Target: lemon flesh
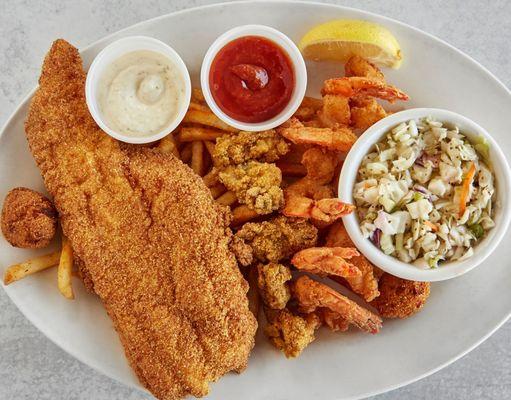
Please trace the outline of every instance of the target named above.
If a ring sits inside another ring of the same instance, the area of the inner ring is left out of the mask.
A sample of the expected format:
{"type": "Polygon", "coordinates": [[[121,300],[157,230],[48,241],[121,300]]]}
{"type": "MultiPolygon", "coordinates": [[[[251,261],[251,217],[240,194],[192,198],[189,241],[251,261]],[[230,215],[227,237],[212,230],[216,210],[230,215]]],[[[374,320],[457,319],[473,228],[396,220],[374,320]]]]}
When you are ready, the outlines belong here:
{"type": "Polygon", "coordinates": [[[358,55],[376,64],[399,69],[402,59],[400,46],[395,37],[385,28],[380,25],[368,21],[358,20],[335,20],[314,27],[303,36],[299,44],[300,49],[305,58],[317,61],[324,60],[330,60],[346,62],[352,55],[358,55]]]}

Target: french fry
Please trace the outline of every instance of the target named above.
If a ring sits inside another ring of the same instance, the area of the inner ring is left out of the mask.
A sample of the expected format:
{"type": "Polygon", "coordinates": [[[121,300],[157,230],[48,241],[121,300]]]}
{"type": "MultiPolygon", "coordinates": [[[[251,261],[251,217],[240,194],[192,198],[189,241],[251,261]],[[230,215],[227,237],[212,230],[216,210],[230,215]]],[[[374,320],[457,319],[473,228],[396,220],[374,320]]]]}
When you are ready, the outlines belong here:
{"type": "Polygon", "coordinates": [[[206,112],[210,112],[210,110],[207,105],[202,104],[194,102],[191,102],[189,105],[189,109],[192,110],[196,110],[206,112]]]}
{"type": "Polygon", "coordinates": [[[237,201],[237,198],[235,193],[231,191],[227,191],[215,200],[218,202],[218,203],[224,205],[229,206],[233,204],[237,201]]]}
{"type": "Polygon", "coordinates": [[[181,160],[186,163],[190,161],[192,154],[192,143],[187,143],[183,148],[181,152],[181,160]]]}
{"type": "Polygon", "coordinates": [[[74,295],[71,282],[73,261],[73,253],[72,248],[67,237],[62,237],[62,249],[60,257],[60,261],[58,267],[58,288],[60,292],[65,298],[70,299],[74,299],[74,295]]]}
{"type": "Polygon", "coordinates": [[[232,210],[233,219],[232,220],[231,225],[233,226],[237,226],[248,221],[253,219],[257,217],[259,215],[253,210],[252,210],[245,205],[240,205],[232,210]]]}
{"type": "Polygon", "coordinates": [[[286,161],[281,161],[283,162],[277,162],[276,165],[281,171],[283,176],[285,176],[302,177],[306,175],[306,169],[302,164],[285,162],[286,161]]]}
{"type": "MultiPolygon", "coordinates": [[[[212,167],[213,163],[212,159],[209,153],[205,150],[204,149],[203,156],[203,165],[204,163],[202,175],[203,177],[206,173],[206,172],[210,171],[211,167],[212,167]]],[[[202,147],[205,147],[205,142],[202,142],[204,146],[202,147]]]]}
{"type": "Polygon", "coordinates": [[[158,145],[158,149],[164,153],[170,153],[174,154],[177,158],[180,158],[179,149],[178,151],[176,139],[172,133],[168,135],[161,139],[158,145]]]}
{"type": "Polygon", "coordinates": [[[219,129],[230,132],[239,132],[236,128],[230,126],[221,120],[212,112],[208,110],[208,111],[189,109],[185,116],[183,120],[184,123],[194,123],[203,125],[219,129]]]}
{"type": "Polygon", "coordinates": [[[205,99],[202,90],[199,88],[193,88],[191,97],[193,101],[200,103],[205,103],[205,99]]]}
{"type": "Polygon", "coordinates": [[[28,260],[22,263],[13,265],[8,268],[5,272],[4,277],[4,284],[7,285],[13,282],[17,281],[35,273],[43,270],[55,266],[59,263],[61,251],[57,251],[32,259],[28,260]]]}
{"type": "Polygon", "coordinates": [[[205,176],[204,174],[203,180],[206,186],[208,187],[212,187],[218,183],[218,171],[214,168],[212,168],[205,176]]]}
{"type": "Polygon", "coordinates": [[[180,131],[178,135],[178,140],[181,142],[206,141],[213,140],[227,133],[216,129],[205,128],[201,127],[183,127],[180,131]]]}
{"type": "Polygon", "coordinates": [[[193,141],[192,144],[191,167],[194,172],[200,176],[202,176],[204,168],[204,162],[203,153],[204,147],[203,142],[199,141],[193,141]]]}
{"type": "Polygon", "coordinates": [[[215,147],[215,143],[214,143],[211,141],[204,141],[204,144],[208,152],[213,159],[213,155],[215,147]]]}
{"type": "Polygon", "coordinates": [[[216,199],[226,192],[227,190],[223,184],[219,183],[209,188],[211,192],[213,198],[216,199]]]}

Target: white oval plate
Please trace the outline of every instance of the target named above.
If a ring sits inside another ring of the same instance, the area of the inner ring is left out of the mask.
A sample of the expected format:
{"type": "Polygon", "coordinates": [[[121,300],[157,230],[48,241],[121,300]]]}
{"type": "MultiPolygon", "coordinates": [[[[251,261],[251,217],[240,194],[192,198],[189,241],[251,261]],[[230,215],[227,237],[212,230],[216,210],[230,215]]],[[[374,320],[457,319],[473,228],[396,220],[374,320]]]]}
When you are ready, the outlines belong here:
{"type": "MultiPolygon", "coordinates": [[[[507,320],[511,311],[511,269],[508,262],[511,258],[511,243],[508,237],[482,266],[458,279],[433,284],[431,297],[423,312],[405,321],[386,321],[380,334],[373,336],[354,331],[337,335],[321,329],[316,340],[297,360],[287,360],[260,336],[250,359],[248,369],[240,375],[229,374],[211,386],[211,399],[302,399],[319,398],[327,400],[360,398],[390,390],[428,375],[452,362],[478,345],[507,320]]],[[[402,69],[384,71],[389,81],[407,92],[412,99],[406,107],[435,107],[449,109],[471,118],[487,129],[499,143],[505,154],[511,154],[511,94],[501,83],[479,64],[451,46],[425,33],[393,20],[376,15],[331,5],[290,2],[247,2],[212,5],[171,14],[138,24],[97,42],[82,51],[86,68],[97,53],[116,38],[131,35],[148,35],[169,43],[187,63],[193,81],[197,86],[202,58],[211,42],[223,32],[235,26],[245,24],[262,24],[275,27],[296,41],[312,26],[335,18],[365,19],[380,23],[392,31],[401,44],[404,56],[402,69]]],[[[13,301],[31,322],[55,343],[86,364],[127,385],[141,387],[128,365],[118,338],[98,299],[84,291],[78,280],[74,281],[76,301],[66,301],[57,291],[55,270],[50,270],[4,288],[13,301]]],[[[24,186],[43,191],[43,182],[27,147],[23,131],[23,125],[27,110],[28,97],[18,108],[5,126],[0,137],[0,199],[14,186],[24,186]]],[[[343,71],[342,65],[309,63],[309,94],[317,96],[320,82],[343,71]]],[[[36,254],[26,250],[14,249],[1,239],[0,244],[0,273],[6,266],[36,254]]]]}

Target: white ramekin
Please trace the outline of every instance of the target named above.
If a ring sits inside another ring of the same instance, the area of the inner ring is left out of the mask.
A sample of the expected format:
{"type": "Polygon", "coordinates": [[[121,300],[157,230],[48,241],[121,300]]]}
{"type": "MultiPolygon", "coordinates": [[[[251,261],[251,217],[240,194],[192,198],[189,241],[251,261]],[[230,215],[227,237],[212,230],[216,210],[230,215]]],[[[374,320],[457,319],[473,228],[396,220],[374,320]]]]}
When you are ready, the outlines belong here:
{"type": "Polygon", "coordinates": [[[503,153],[496,142],[487,131],[476,123],[465,117],[447,110],[428,108],[417,108],[395,113],[381,120],[368,129],[356,142],[348,154],[344,162],[339,181],[339,197],[343,202],[354,203],[352,194],[358,170],[363,157],[372,150],[374,144],[380,141],[388,131],[402,122],[429,116],[433,117],[441,122],[458,126],[463,134],[471,141],[480,136],[484,137],[490,146],[490,162],[495,175],[496,187],[496,194],[494,214],[495,225],[479,243],[475,244],[473,256],[463,261],[444,262],[436,269],[421,269],[385,254],[369,240],[363,237],[359,227],[359,222],[355,212],[343,218],[343,222],[350,237],[358,249],[374,264],[390,274],[406,279],[420,281],[440,281],[460,276],[481,264],[495,249],[506,233],[511,217],[511,176],[509,166],[503,153]]]}
{"type": "Polygon", "coordinates": [[[304,97],[307,85],[307,73],[305,63],[299,50],[292,40],[281,32],[273,28],[262,25],[244,25],[232,29],[226,32],[217,38],[209,48],[203,60],[201,71],[201,85],[206,102],[216,116],[231,126],[244,131],[260,131],[270,129],[280,125],[290,118],[299,107],[304,97]],[[233,40],[247,36],[257,36],[266,38],[274,42],[282,48],[287,54],[294,68],[295,78],[295,87],[290,100],[286,107],[277,115],[269,120],[258,123],[246,123],[238,121],[230,117],[219,108],[214,100],[209,87],[209,78],[211,65],[216,55],[226,45],[233,40]]]}
{"type": "Polygon", "coordinates": [[[92,116],[101,129],[114,138],[127,143],[140,144],[153,142],[162,138],[171,132],[177,127],[184,117],[186,113],[190,102],[191,94],[191,83],[189,74],[186,65],[177,52],[172,48],[163,42],[154,38],[143,36],[130,36],[118,40],[110,44],[106,47],[96,56],[91,65],[87,74],[85,90],[87,105],[92,116]],[[104,119],[99,106],[97,96],[99,83],[106,67],[121,56],[131,52],[145,50],[159,53],[168,58],[178,69],[182,77],[185,89],[182,103],[180,104],[176,118],[158,132],[152,135],[140,136],[129,136],[115,130],[108,126],[104,119]]]}

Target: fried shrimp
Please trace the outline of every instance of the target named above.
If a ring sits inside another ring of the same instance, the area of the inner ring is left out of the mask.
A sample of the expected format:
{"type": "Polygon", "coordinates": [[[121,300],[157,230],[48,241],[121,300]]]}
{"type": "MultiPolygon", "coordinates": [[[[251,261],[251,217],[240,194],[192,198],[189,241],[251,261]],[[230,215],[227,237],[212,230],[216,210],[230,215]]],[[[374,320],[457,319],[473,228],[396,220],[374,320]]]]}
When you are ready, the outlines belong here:
{"type": "MultiPolygon", "coordinates": [[[[379,295],[377,278],[381,274],[380,270],[376,268],[362,255],[358,255],[350,258],[350,263],[360,270],[361,274],[357,276],[349,277],[343,277],[344,281],[339,282],[346,284],[356,293],[361,295],[367,301],[371,301],[379,295]]],[[[337,221],[331,226],[327,235],[325,245],[329,247],[355,247],[341,221],[337,221]]]]}
{"type": "Polygon", "coordinates": [[[384,273],[379,281],[379,286],[380,296],[372,301],[371,305],[375,307],[382,316],[386,318],[399,318],[403,319],[411,316],[421,310],[430,294],[430,283],[405,280],[386,273],[384,273]]]}
{"type": "Polygon", "coordinates": [[[257,267],[258,277],[257,281],[261,296],[265,304],[272,309],[282,309],[285,307],[291,296],[288,282],[292,279],[291,271],[288,266],[276,263],[271,263],[267,264],[259,264],[257,267]]]}
{"type": "Polygon", "coordinates": [[[347,127],[322,128],[314,127],[307,127],[297,120],[292,126],[280,128],[279,133],[287,139],[296,144],[316,145],[333,151],[346,152],[350,150],[357,138],[355,134],[347,127]]]}
{"type": "Polygon", "coordinates": [[[326,127],[333,128],[344,126],[362,131],[387,115],[383,107],[374,98],[378,98],[392,102],[399,100],[407,100],[408,96],[393,86],[386,84],[383,73],[373,64],[359,56],[353,56],[347,62],[345,68],[346,77],[329,79],[325,82],[322,90],[323,100],[322,110],[318,112],[319,121],[326,127]]]}
{"type": "Polygon", "coordinates": [[[320,327],[321,323],[318,317],[314,314],[309,314],[303,317],[295,315],[286,309],[276,311],[265,308],[265,313],[269,324],[265,328],[265,332],[272,344],[284,353],[286,357],[290,358],[297,357],[311,342],[315,340],[315,330],[320,327]]]}
{"type": "Polygon", "coordinates": [[[345,73],[346,77],[363,77],[368,78],[385,83],[385,78],[382,72],[377,66],[360,56],[354,54],[348,61],[345,65],[345,73]]]}
{"type": "Polygon", "coordinates": [[[334,172],[338,162],[338,156],[332,152],[324,150],[318,147],[312,147],[303,153],[301,161],[306,170],[306,176],[290,185],[285,189],[286,205],[284,213],[292,207],[287,207],[287,203],[293,200],[293,198],[303,197],[315,200],[320,200],[333,197],[334,192],[329,184],[333,178],[334,172]]]}
{"type": "Polygon", "coordinates": [[[327,151],[317,147],[306,150],[302,157],[302,163],[306,168],[307,172],[306,176],[287,187],[284,192],[285,205],[282,211],[283,215],[311,219],[316,223],[324,223],[328,224],[343,216],[350,213],[354,210],[354,206],[344,203],[333,197],[334,192],[329,184],[333,177],[335,169],[338,163],[338,157],[335,153],[327,151]]]}
{"type": "Polygon", "coordinates": [[[350,325],[348,321],[342,317],[337,313],[327,308],[319,308],[314,312],[320,319],[323,324],[327,326],[330,330],[343,332],[348,330],[350,325]]]}
{"type": "Polygon", "coordinates": [[[348,98],[361,95],[362,96],[371,96],[383,99],[392,102],[399,100],[408,100],[409,96],[397,88],[375,79],[355,76],[357,77],[350,77],[334,78],[325,80],[322,90],[322,95],[340,95],[348,98]]]}
{"type": "Polygon", "coordinates": [[[349,98],[347,97],[336,95],[325,95],[323,98],[323,106],[322,110],[318,112],[319,119],[325,127],[334,128],[339,125],[348,126],[351,121],[351,113],[350,109],[349,98]]]}
{"type": "MultiPolygon", "coordinates": [[[[372,82],[363,83],[356,80],[351,81],[347,78],[339,78],[346,81],[342,81],[344,88],[340,83],[338,88],[330,93],[327,89],[323,94],[323,103],[322,110],[318,112],[318,117],[324,127],[334,128],[340,126],[347,126],[359,129],[365,129],[373,123],[382,118],[386,115],[385,111],[372,97],[368,97],[367,91],[372,90],[372,82]]],[[[366,78],[384,85],[385,81],[384,76],[378,68],[366,60],[359,56],[352,56],[345,66],[346,77],[366,78]]]]}
{"type": "Polygon", "coordinates": [[[278,262],[282,260],[287,259],[300,250],[314,246],[316,244],[318,231],[312,224],[302,219],[298,219],[288,218],[284,216],[279,216],[266,221],[258,223],[247,223],[234,235],[242,240],[252,248],[254,256],[262,262],[278,262]]]}
{"type": "Polygon", "coordinates": [[[316,248],[310,248],[297,252],[293,257],[291,262],[297,269],[310,272],[321,276],[332,275],[348,278],[360,277],[362,275],[361,271],[347,260],[359,255],[358,251],[353,247],[348,248],[338,247],[318,247],[316,248]]]}
{"type": "Polygon", "coordinates": [[[322,149],[318,147],[312,147],[304,152],[302,156],[301,162],[306,169],[308,179],[313,180],[322,186],[331,182],[333,178],[335,170],[339,162],[339,156],[333,152],[322,149]]]}
{"type": "MultiPolygon", "coordinates": [[[[315,281],[306,276],[302,276],[297,279],[292,288],[292,293],[298,302],[300,312],[307,313],[313,312],[319,308],[328,308],[331,312],[335,313],[349,324],[355,325],[362,330],[373,334],[378,332],[382,325],[382,321],[380,317],[366,309],[360,306],[351,300],[325,285],[315,281]]],[[[330,317],[334,316],[331,313],[330,317]]]]}
{"type": "Polygon", "coordinates": [[[316,224],[321,227],[332,223],[336,220],[354,211],[355,206],[342,202],[338,199],[330,198],[318,200],[314,200],[304,197],[295,197],[293,198],[286,199],[286,206],[283,211],[283,214],[290,217],[299,217],[308,219],[310,218],[316,224]]]}
{"type": "Polygon", "coordinates": [[[273,164],[264,163],[253,161],[235,166],[230,166],[226,168],[219,173],[219,179],[230,191],[234,192],[238,200],[241,204],[245,204],[251,209],[255,211],[259,214],[267,214],[280,208],[284,201],[283,192],[280,186],[282,179],[282,175],[280,169],[273,164]]]}
{"type": "Polygon", "coordinates": [[[42,248],[47,247],[55,235],[57,226],[57,211],[49,199],[37,192],[27,188],[20,187],[10,190],[5,199],[1,216],[1,227],[3,235],[12,246],[22,248],[42,248]]]}
{"type": "Polygon", "coordinates": [[[386,117],[387,114],[383,107],[372,97],[356,97],[350,100],[351,124],[355,129],[365,130],[380,120],[386,117]]]}
{"type": "Polygon", "coordinates": [[[241,131],[236,134],[227,134],[218,138],[212,155],[213,161],[216,167],[221,169],[231,165],[238,165],[250,161],[255,161],[271,163],[277,160],[289,151],[289,145],[274,129],[261,132],[249,132],[241,131]]]}

